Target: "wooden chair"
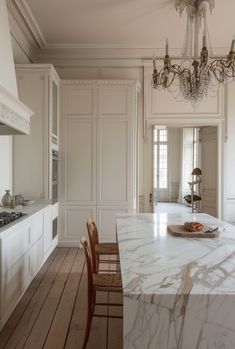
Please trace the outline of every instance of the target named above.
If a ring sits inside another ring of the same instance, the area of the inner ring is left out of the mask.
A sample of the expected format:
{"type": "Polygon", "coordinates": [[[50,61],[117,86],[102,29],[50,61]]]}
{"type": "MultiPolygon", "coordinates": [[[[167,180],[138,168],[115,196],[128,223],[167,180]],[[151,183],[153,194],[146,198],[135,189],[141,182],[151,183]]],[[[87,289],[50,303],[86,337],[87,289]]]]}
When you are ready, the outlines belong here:
{"type": "MultiPolygon", "coordinates": [[[[118,244],[116,243],[99,243],[99,239],[97,227],[94,220],[92,218],[88,218],[87,223],[87,227],[90,245],[93,268],[94,273],[97,273],[99,271],[106,271],[108,270],[103,270],[99,269],[99,264],[102,263],[115,264],[119,264],[119,258],[116,260],[106,260],[99,258],[102,256],[114,256],[119,257],[119,253],[118,244]]],[[[116,270],[110,270],[108,271],[114,272],[116,272],[116,270]]]]}
{"type": "Polygon", "coordinates": [[[120,319],[124,318],[122,316],[112,315],[108,315],[98,314],[94,313],[96,305],[111,306],[123,306],[119,303],[96,303],[96,291],[103,292],[107,292],[122,293],[122,288],[121,275],[116,273],[117,274],[103,274],[93,273],[92,262],[88,245],[87,239],[83,236],[80,240],[82,245],[83,245],[86,262],[87,266],[88,288],[88,300],[87,319],[85,336],[82,349],[85,349],[89,338],[90,330],[92,321],[92,317],[118,318],[120,319]]]}

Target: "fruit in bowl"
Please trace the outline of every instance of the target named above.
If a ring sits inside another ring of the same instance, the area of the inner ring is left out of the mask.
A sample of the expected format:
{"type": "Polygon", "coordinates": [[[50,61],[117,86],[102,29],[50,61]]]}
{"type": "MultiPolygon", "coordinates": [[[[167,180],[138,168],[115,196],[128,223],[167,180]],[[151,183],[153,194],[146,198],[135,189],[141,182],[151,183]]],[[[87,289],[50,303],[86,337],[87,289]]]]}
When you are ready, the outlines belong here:
{"type": "Polygon", "coordinates": [[[192,221],[194,222],[185,222],[184,225],[185,230],[189,232],[199,232],[203,230],[204,226],[204,225],[198,222],[192,221]]]}

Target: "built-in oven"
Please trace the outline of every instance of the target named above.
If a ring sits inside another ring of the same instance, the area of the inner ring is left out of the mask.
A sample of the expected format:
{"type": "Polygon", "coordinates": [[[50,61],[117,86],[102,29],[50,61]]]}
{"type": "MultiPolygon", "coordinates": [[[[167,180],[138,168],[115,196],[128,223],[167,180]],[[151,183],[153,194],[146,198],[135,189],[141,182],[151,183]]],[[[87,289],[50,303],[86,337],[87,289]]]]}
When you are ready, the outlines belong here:
{"type": "Polygon", "coordinates": [[[53,149],[52,152],[52,202],[53,204],[57,202],[58,202],[58,151],[57,151],[53,149]]]}

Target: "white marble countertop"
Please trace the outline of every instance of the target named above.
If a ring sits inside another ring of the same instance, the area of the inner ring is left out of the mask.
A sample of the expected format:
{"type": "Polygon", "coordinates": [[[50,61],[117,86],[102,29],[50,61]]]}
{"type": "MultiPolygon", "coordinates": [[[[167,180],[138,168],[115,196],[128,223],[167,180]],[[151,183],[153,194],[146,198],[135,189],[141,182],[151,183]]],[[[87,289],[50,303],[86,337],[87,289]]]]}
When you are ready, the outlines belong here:
{"type": "Polygon", "coordinates": [[[164,295],[191,294],[198,295],[235,294],[235,226],[228,224],[206,214],[168,214],[163,213],[157,214],[117,215],[117,234],[119,246],[121,267],[124,295],[137,300],[140,295],[142,300],[152,303],[154,303],[154,295],[164,295]],[[182,238],[171,236],[167,231],[167,225],[172,224],[182,224],[186,221],[192,221],[194,220],[206,224],[218,225],[221,233],[219,238],[182,238]]]}
{"type": "Polygon", "coordinates": [[[11,223],[0,228],[0,234],[5,231],[12,227],[28,218],[34,214],[42,210],[52,204],[50,203],[52,202],[45,200],[40,200],[36,201],[32,204],[25,206],[19,206],[12,209],[0,206],[0,213],[1,211],[12,212],[21,212],[25,215],[20,218],[16,220],[11,223]]]}

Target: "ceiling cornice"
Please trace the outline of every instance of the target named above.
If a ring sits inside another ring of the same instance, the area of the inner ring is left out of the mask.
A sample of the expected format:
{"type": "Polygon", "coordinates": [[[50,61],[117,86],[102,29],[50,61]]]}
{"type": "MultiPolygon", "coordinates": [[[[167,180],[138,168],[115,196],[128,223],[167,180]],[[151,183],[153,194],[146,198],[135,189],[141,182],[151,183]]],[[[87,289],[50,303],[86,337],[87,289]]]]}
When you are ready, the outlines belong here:
{"type": "Polygon", "coordinates": [[[25,1],[26,0],[8,0],[7,5],[11,15],[12,15],[17,22],[19,26],[26,36],[29,41],[31,41],[31,44],[35,45],[40,49],[46,46],[46,41],[38,24],[29,7],[25,1]]]}
{"type": "MultiPolygon", "coordinates": [[[[25,51],[32,62],[41,62],[50,63],[56,66],[72,66],[76,65],[85,66],[102,66],[106,64],[110,65],[115,64],[118,66],[127,64],[129,66],[139,66],[143,60],[150,60],[155,55],[156,59],[163,59],[165,52],[164,48],[157,48],[149,45],[105,44],[100,45],[96,44],[62,43],[53,44],[47,43],[45,38],[37,22],[25,0],[7,0],[8,9],[11,29],[11,33],[23,51],[25,51]]],[[[172,59],[180,59],[182,48],[171,48],[171,55],[172,59]]],[[[215,48],[214,51],[215,56],[223,57],[228,53],[228,48],[215,48]]]]}

